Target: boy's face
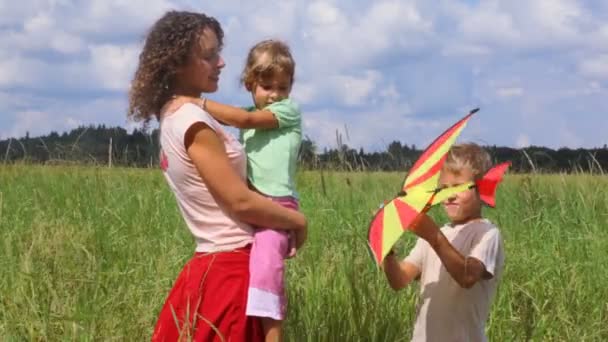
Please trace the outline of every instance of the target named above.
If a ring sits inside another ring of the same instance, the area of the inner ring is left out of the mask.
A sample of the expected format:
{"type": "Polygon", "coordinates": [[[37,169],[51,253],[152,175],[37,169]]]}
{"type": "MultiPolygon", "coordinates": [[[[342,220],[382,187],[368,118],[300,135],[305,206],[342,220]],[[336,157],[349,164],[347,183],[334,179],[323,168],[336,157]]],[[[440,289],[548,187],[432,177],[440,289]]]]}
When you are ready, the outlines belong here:
{"type": "MultiPolygon", "coordinates": [[[[447,215],[453,224],[461,224],[477,218],[481,218],[481,211],[482,203],[475,189],[469,189],[469,190],[456,194],[446,200],[442,203],[447,215]]],[[[457,186],[474,180],[474,176],[472,172],[469,168],[464,168],[458,172],[455,172],[444,169],[440,172],[439,185],[442,186],[457,186]]]]}
{"type": "Polygon", "coordinates": [[[289,97],[292,81],[290,76],[285,73],[279,72],[269,79],[267,80],[261,80],[255,83],[252,92],[254,102],[257,109],[261,109],[275,102],[277,102],[289,97]]]}

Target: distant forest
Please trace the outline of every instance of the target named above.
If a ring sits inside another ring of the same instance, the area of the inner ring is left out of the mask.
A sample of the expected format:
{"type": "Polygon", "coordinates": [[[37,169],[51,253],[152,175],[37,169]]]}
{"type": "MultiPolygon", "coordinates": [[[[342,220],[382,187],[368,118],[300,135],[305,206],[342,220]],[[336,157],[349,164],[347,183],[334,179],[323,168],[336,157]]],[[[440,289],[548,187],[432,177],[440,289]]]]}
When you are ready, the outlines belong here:
{"type": "MultiPolygon", "coordinates": [[[[87,164],[129,167],[156,167],[158,163],[158,130],[147,131],[135,130],[130,133],[123,128],[100,126],[83,126],[61,134],[53,132],[45,136],[35,137],[26,136],[18,139],[9,139],[0,141],[0,163],[22,162],[48,164],[87,164]]],[[[409,169],[422,152],[419,147],[398,141],[391,142],[383,152],[367,152],[363,149],[355,150],[343,143],[340,135],[337,131],[336,146],[320,151],[314,141],[307,137],[303,142],[299,158],[301,167],[305,169],[327,169],[349,171],[401,171],[409,169]]],[[[484,146],[490,153],[496,163],[509,160],[513,163],[512,172],[586,172],[601,173],[608,168],[608,148],[605,144],[602,148],[586,149],[577,149],[561,148],[556,150],[544,147],[532,146],[520,149],[508,147],[492,146],[484,146]]]]}

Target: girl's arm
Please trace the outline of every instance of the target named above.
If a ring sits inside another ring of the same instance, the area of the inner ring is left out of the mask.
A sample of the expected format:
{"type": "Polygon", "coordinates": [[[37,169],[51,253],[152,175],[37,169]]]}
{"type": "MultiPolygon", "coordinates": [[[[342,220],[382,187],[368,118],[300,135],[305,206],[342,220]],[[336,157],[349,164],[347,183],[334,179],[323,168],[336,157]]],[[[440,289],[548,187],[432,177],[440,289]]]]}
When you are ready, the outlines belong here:
{"type": "Polygon", "coordinates": [[[274,228],[295,231],[297,246],[300,247],[306,239],[307,223],[305,216],[300,212],[286,208],[249,189],[246,184],[237,174],[232,167],[228,158],[223,144],[215,132],[204,123],[200,122],[193,125],[187,130],[184,140],[187,152],[213,197],[237,219],[251,224],[274,227],[274,228]]]}
{"type": "Polygon", "coordinates": [[[257,110],[250,112],[241,108],[224,104],[205,98],[183,97],[177,97],[175,106],[179,107],[182,104],[190,102],[195,104],[200,107],[211,115],[217,120],[227,125],[242,129],[251,128],[273,129],[279,127],[279,122],[273,113],[267,110],[257,110]]]}
{"type": "Polygon", "coordinates": [[[230,125],[241,129],[254,128],[273,129],[279,127],[279,122],[273,113],[267,110],[257,110],[249,112],[241,108],[223,104],[209,99],[201,99],[202,108],[218,120],[230,125]]]}

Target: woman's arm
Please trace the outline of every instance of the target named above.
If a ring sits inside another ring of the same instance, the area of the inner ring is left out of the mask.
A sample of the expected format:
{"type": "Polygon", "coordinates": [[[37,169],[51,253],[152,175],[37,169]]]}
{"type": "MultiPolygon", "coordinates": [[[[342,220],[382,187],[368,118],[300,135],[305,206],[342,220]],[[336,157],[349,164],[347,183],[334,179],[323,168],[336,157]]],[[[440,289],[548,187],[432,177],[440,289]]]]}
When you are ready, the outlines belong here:
{"type": "Polygon", "coordinates": [[[184,142],[187,152],[213,197],[238,219],[247,223],[287,230],[295,230],[298,247],[303,243],[306,238],[307,221],[304,215],[297,211],[286,208],[249,189],[244,181],[240,178],[231,165],[225,151],[224,145],[214,131],[201,121],[191,126],[185,134],[184,142]]]}

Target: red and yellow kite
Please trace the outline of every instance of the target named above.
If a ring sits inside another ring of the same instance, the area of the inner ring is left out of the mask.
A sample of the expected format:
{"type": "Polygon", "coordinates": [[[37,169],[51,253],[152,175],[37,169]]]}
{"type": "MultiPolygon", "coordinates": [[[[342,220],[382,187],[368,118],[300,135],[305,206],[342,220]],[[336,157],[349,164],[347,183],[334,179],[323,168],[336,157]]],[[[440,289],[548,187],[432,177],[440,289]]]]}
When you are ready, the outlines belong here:
{"type": "Polygon", "coordinates": [[[479,109],[475,109],[447,130],[432,143],[422,154],[410,170],[398,195],[392,200],[383,206],[375,215],[370,224],[368,235],[369,244],[375,263],[380,264],[401,235],[420,214],[427,211],[430,207],[443,201],[457,193],[476,187],[482,200],[491,207],[495,206],[494,195],[497,184],[501,181],[503,175],[510,163],[503,163],[494,167],[481,179],[476,182],[471,182],[452,187],[438,188],[439,173],[447,156],[449,150],[471,117],[479,109]]]}

